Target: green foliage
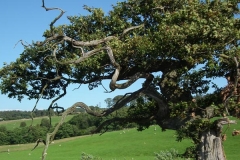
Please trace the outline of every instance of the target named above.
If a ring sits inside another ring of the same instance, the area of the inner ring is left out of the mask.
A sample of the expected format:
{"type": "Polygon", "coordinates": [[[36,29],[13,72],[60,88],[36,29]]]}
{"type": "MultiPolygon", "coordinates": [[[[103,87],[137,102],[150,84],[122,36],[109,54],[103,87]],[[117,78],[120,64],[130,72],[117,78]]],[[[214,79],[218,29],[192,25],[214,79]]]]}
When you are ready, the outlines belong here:
{"type": "Polygon", "coordinates": [[[95,157],[91,155],[87,154],[83,152],[81,155],[81,156],[80,160],[101,160],[101,158],[95,157]]]}
{"type": "Polygon", "coordinates": [[[192,139],[195,144],[199,142],[201,142],[200,141],[199,137],[202,132],[209,130],[214,126],[213,121],[212,123],[209,119],[197,118],[190,121],[186,122],[186,124],[181,128],[177,130],[177,141],[181,141],[186,138],[188,138],[192,139]]]}
{"type": "MultiPolygon", "coordinates": [[[[11,121],[4,121],[0,123],[0,133],[2,137],[2,140],[0,141],[0,145],[8,145],[28,143],[32,143],[36,142],[36,140],[40,138],[45,139],[46,133],[50,130],[48,129],[53,130],[52,129],[49,125],[49,119],[47,118],[35,118],[31,127],[30,126],[31,122],[30,118],[29,120],[21,120],[15,121],[17,120],[11,121]],[[27,126],[23,127],[26,123],[27,126]]],[[[57,139],[59,139],[69,137],[77,136],[81,135],[79,129],[75,126],[68,124],[64,124],[62,128],[60,128],[60,132],[57,135],[57,139]]],[[[57,117],[56,116],[52,117],[52,124],[55,124],[54,125],[58,122],[61,117],[57,117]]],[[[70,120],[73,116],[74,115],[71,115],[66,118],[66,121],[70,120]]],[[[91,131],[87,132],[88,133],[91,131]]]]}
{"type": "Polygon", "coordinates": [[[0,132],[6,132],[7,130],[6,126],[0,126],[0,132]]]}
{"type": "Polygon", "coordinates": [[[161,151],[159,153],[155,153],[155,157],[156,155],[155,159],[158,160],[179,160],[182,158],[179,158],[179,155],[177,150],[173,148],[169,149],[171,150],[161,151]]]}
{"type": "Polygon", "coordinates": [[[100,124],[101,120],[101,119],[98,118],[87,114],[88,113],[83,113],[78,115],[77,115],[73,117],[68,122],[69,124],[77,126],[79,129],[83,130],[93,126],[97,126],[96,127],[100,124]]]}
{"type": "Polygon", "coordinates": [[[0,145],[5,145],[10,144],[8,143],[9,139],[9,138],[6,132],[1,132],[0,130],[0,137],[1,137],[0,141],[0,145]]]}
{"type": "MultiPolygon", "coordinates": [[[[167,86],[169,92],[162,92],[166,98],[174,93],[181,94],[182,90],[181,87],[188,86],[186,89],[193,93],[205,93],[208,89],[209,81],[203,79],[205,77],[210,78],[221,77],[234,67],[234,62],[223,57],[232,57],[240,53],[236,43],[239,38],[239,19],[235,19],[234,15],[239,13],[238,1],[187,1],[183,0],[179,1],[135,0],[130,0],[125,2],[120,2],[113,7],[109,14],[105,14],[101,9],[96,8],[84,7],[90,14],[86,16],[76,16],[68,17],[70,24],[55,26],[53,31],[60,35],[65,35],[80,41],[88,41],[103,38],[107,36],[116,36],[116,38],[106,43],[112,48],[116,60],[124,71],[120,76],[122,80],[138,72],[162,72],[164,79],[161,80],[160,88],[164,91],[167,86]],[[141,25],[142,24],[146,25],[141,29],[137,29],[130,32],[121,37],[123,30],[131,26],[141,25]],[[168,77],[173,71],[177,73],[177,78],[168,77]],[[199,64],[203,65],[201,71],[194,71],[199,64]]],[[[60,95],[68,84],[67,78],[54,81],[48,81],[58,76],[64,76],[71,77],[71,83],[87,83],[90,89],[97,87],[103,73],[109,80],[115,69],[108,66],[109,60],[104,52],[100,52],[81,62],[76,64],[58,64],[50,55],[56,46],[56,41],[51,41],[42,46],[32,44],[31,47],[27,47],[16,61],[6,65],[0,71],[1,84],[0,89],[3,94],[7,94],[11,98],[18,98],[20,101],[25,95],[30,99],[34,99],[38,98],[44,86],[48,85],[43,94],[43,99],[51,99],[60,95]]],[[[81,50],[67,43],[58,43],[57,59],[61,62],[66,62],[70,60],[78,60],[81,56],[81,50]]],[[[46,39],[51,35],[49,29],[43,34],[46,39]]],[[[84,47],[84,51],[91,51],[94,47],[84,47]]],[[[95,47],[98,48],[103,46],[101,45],[95,47]]]]}
{"type": "Polygon", "coordinates": [[[67,138],[75,136],[78,136],[79,134],[78,128],[77,127],[70,124],[64,122],[59,129],[55,136],[55,139],[60,139],[67,138]]]}
{"type": "Polygon", "coordinates": [[[191,147],[187,147],[185,151],[181,156],[181,157],[188,158],[195,158],[197,153],[196,146],[189,146],[191,147]]]}
{"type": "MultiPolygon", "coordinates": [[[[0,111],[0,118],[3,118],[5,121],[10,120],[25,119],[30,119],[31,117],[31,113],[35,119],[35,117],[37,117],[48,116],[49,114],[48,110],[47,109],[45,110],[38,110],[36,109],[33,113],[30,111],[21,111],[17,110],[7,111],[0,111]]],[[[50,113],[53,117],[54,115],[54,114],[51,110],[50,113]]]]}
{"type": "Polygon", "coordinates": [[[26,125],[26,122],[21,122],[20,125],[20,127],[26,127],[27,123],[26,125]]]}
{"type": "Polygon", "coordinates": [[[108,98],[104,100],[107,105],[107,108],[109,108],[113,105],[113,101],[112,98],[108,98]]]}
{"type": "Polygon", "coordinates": [[[189,102],[180,102],[178,103],[169,103],[171,111],[171,112],[170,116],[173,117],[181,117],[183,119],[187,117],[189,113],[187,112],[193,107],[195,107],[192,104],[192,102],[188,103],[189,102]]]}
{"type": "Polygon", "coordinates": [[[135,122],[138,126],[138,130],[141,131],[147,128],[155,123],[155,121],[151,121],[147,120],[153,115],[151,114],[157,111],[157,107],[154,101],[150,101],[152,100],[145,98],[147,97],[141,97],[139,98],[138,98],[135,104],[130,106],[128,109],[127,114],[127,118],[128,118],[132,121],[130,122],[135,122]]]}
{"type": "Polygon", "coordinates": [[[22,119],[27,118],[25,119],[31,118],[31,112],[29,111],[0,111],[0,117],[4,119],[5,121],[7,120],[11,120],[22,119]]]}
{"type": "Polygon", "coordinates": [[[42,127],[50,128],[51,127],[50,120],[51,119],[46,118],[42,118],[40,125],[42,127]]]}

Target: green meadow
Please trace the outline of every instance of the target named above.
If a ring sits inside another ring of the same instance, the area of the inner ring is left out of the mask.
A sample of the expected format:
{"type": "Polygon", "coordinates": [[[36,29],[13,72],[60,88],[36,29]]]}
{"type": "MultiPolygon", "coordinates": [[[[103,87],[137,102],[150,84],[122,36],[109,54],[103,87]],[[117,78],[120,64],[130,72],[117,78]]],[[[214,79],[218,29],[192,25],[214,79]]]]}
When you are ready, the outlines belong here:
{"type": "MultiPolygon", "coordinates": [[[[94,156],[102,158],[104,160],[154,160],[154,152],[169,150],[173,148],[179,151],[179,153],[183,153],[186,147],[191,145],[191,140],[186,140],[179,142],[175,141],[175,131],[167,130],[166,132],[162,132],[158,126],[156,132],[154,126],[151,126],[150,128],[143,131],[139,132],[135,129],[126,129],[121,131],[109,132],[105,133],[102,135],[97,134],[88,136],[76,137],[68,138],[54,141],[49,147],[47,155],[47,160],[65,160],[69,159],[74,160],[80,160],[81,154],[83,152],[94,156]]],[[[41,155],[44,146],[45,145],[41,144],[33,151],[30,150],[36,145],[32,143],[33,144],[24,144],[16,145],[0,146],[0,160],[13,160],[17,159],[28,160],[33,160],[40,159],[41,155]],[[9,148],[9,154],[7,151],[9,148]]],[[[240,129],[239,125],[235,124],[230,126],[226,132],[227,134],[227,140],[223,142],[226,155],[228,160],[237,160],[240,156],[240,151],[239,153],[240,145],[240,136],[231,136],[232,129],[240,129]]]]}
{"type": "MultiPolygon", "coordinates": [[[[24,119],[16,120],[4,121],[0,121],[0,126],[7,126],[5,127],[9,130],[11,130],[15,128],[19,128],[21,123],[22,122],[26,122],[26,125],[29,126],[31,125],[32,122],[34,124],[33,125],[41,124],[41,120],[44,118],[50,118],[47,116],[43,117],[38,117],[33,119],[33,122],[32,121],[32,119],[24,119]]],[[[53,126],[60,121],[61,117],[62,116],[52,116],[51,118],[51,122],[53,126]]],[[[65,122],[71,119],[74,115],[68,115],[65,120],[65,122]]]]}
{"type": "MultiPolygon", "coordinates": [[[[177,149],[180,153],[183,152],[185,147],[191,144],[188,140],[181,142],[176,142],[174,135],[175,132],[173,131],[162,132],[159,127],[155,132],[155,128],[153,126],[148,129],[141,132],[139,132],[135,129],[128,129],[120,131],[108,132],[102,135],[97,134],[89,136],[77,137],[54,141],[49,147],[47,159],[52,160],[59,160],[74,159],[79,160],[82,152],[92,155],[96,157],[100,157],[105,160],[110,160],[115,159],[120,160],[131,159],[141,160],[154,159],[154,152],[158,152],[162,150],[166,150],[172,148],[177,149]]],[[[35,150],[31,152],[31,150],[35,144],[23,144],[25,145],[0,146],[0,154],[1,160],[16,159],[19,157],[24,157],[24,160],[40,159],[41,153],[43,149],[43,144],[39,145],[35,150]],[[7,151],[9,149],[10,153],[2,151],[7,151]]]]}

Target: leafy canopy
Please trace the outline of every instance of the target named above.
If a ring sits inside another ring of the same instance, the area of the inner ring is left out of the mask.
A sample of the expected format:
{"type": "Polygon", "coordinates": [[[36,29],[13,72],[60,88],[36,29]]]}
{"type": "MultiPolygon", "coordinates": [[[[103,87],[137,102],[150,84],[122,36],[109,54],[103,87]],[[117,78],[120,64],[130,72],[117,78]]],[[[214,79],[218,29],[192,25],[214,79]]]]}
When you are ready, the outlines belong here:
{"type": "MultiPolygon", "coordinates": [[[[43,33],[44,41],[37,41],[28,46],[24,45],[24,50],[16,61],[6,65],[0,69],[0,89],[2,94],[6,94],[11,98],[16,98],[20,101],[25,96],[31,99],[51,99],[52,101],[49,108],[54,108],[52,104],[67,93],[68,84],[87,84],[91,90],[99,86],[103,80],[111,80],[109,87],[111,91],[127,88],[139,78],[146,78],[140,89],[124,95],[107,109],[100,113],[93,110],[82,102],[75,103],[62,114],[61,122],[55,128],[53,132],[47,135],[46,145],[43,154],[44,160],[47,148],[67,114],[72,112],[77,106],[85,109],[87,113],[99,117],[106,116],[123,107],[131,101],[136,100],[129,108],[125,117],[114,117],[103,122],[96,130],[100,131],[104,125],[114,122],[124,123],[131,122],[136,122],[140,125],[139,129],[141,130],[155,122],[164,129],[178,129],[184,124],[182,129],[178,130],[179,140],[186,137],[191,137],[195,142],[200,144],[199,133],[214,128],[216,134],[220,135],[219,124],[226,118],[212,124],[208,119],[201,117],[194,121],[196,109],[207,110],[208,105],[217,105],[221,107],[218,95],[211,95],[196,101],[192,96],[207,93],[212,82],[211,79],[223,76],[230,72],[235,79],[232,89],[240,94],[237,77],[240,77],[239,59],[240,20],[235,16],[239,14],[239,5],[237,0],[208,0],[204,1],[194,0],[130,0],[116,4],[108,14],[97,8],[83,7],[89,12],[89,16],[68,16],[69,24],[56,26],[54,24],[65,12],[58,8],[46,8],[43,0],[43,7],[47,11],[57,9],[61,12],[51,23],[50,28],[43,33]],[[127,81],[119,85],[119,80],[127,81]]],[[[198,155],[205,155],[215,149],[205,146],[206,152],[198,155]]],[[[211,115],[207,113],[207,117],[215,116],[216,114],[211,115]]],[[[235,99],[231,99],[231,104],[235,103],[235,99]]],[[[231,97],[230,89],[227,95],[231,97]]],[[[224,111],[219,109],[218,114],[224,111]]],[[[215,86],[216,90],[220,88],[215,86]]]]}
{"type": "Polygon", "coordinates": [[[109,79],[113,81],[115,89],[110,87],[111,90],[126,88],[138,78],[148,77],[146,74],[158,73],[151,83],[156,88],[160,89],[160,93],[158,98],[168,106],[169,102],[175,103],[183,101],[190,101],[192,98],[192,94],[204,93],[208,92],[210,81],[205,78],[222,77],[231,70],[235,68],[234,57],[239,57],[239,19],[234,16],[239,13],[239,9],[237,0],[210,1],[188,0],[129,0],[125,2],[119,2],[107,15],[99,8],[84,7],[90,14],[86,16],[74,16],[68,17],[70,23],[67,25],[54,26],[54,23],[61,17],[61,13],[51,24],[50,29],[45,31],[43,35],[46,39],[42,42],[33,42],[31,45],[25,46],[24,50],[16,61],[5,65],[0,71],[0,77],[1,81],[0,88],[2,94],[6,94],[11,98],[18,98],[19,102],[25,96],[31,99],[38,99],[41,94],[43,99],[55,99],[56,100],[66,94],[67,86],[72,83],[77,84],[87,84],[91,90],[100,85],[102,80],[109,79]],[[133,80],[124,86],[115,82],[114,75],[120,72],[116,80],[133,80]]]}

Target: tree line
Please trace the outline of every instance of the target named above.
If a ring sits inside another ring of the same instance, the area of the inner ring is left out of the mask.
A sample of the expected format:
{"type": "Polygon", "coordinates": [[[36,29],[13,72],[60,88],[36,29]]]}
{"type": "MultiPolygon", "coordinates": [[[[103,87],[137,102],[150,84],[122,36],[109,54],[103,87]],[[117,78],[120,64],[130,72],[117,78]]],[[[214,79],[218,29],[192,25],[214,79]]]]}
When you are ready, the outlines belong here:
{"type": "Polygon", "coordinates": [[[50,113],[51,115],[55,115],[54,111],[50,110],[50,112],[48,110],[40,110],[36,109],[34,112],[30,111],[13,110],[7,111],[0,111],[0,120],[5,120],[3,121],[10,120],[26,119],[30,119],[32,114],[33,118],[37,117],[48,116],[49,114],[50,113]]]}
{"type": "MultiPolygon", "coordinates": [[[[57,124],[51,124],[50,119],[45,117],[44,116],[41,120],[40,124],[35,125],[31,126],[27,126],[26,122],[21,122],[19,126],[13,129],[9,129],[4,125],[0,125],[0,145],[9,145],[18,144],[33,143],[40,139],[45,139],[47,132],[52,131],[57,124]]],[[[116,115],[121,116],[126,115],[128,111],[127,109],[120,109],[117,114],[116,112],[111,115],[107,117],[102,118],[98,118],[90,115],[84,112],[78,110],[75,112],[79,113],[75,115],[68,121],[63,123],[56,134],[55,136],[55,140],[77,136],[93,134],[97,128],[102,122],[106,121],[116,115]]],[[[124,125],[121,125],[117,123],[112,123],[106,126],[104,132],[118,130],[135,127],[138,126],[134,123],[128,123],[124,125]]],[[[17,116],[15,116],[20,118],[27,117],[26,115],[30,113],[29,111],[7,111],[8,115],[9,115],[9,119],[13,116],[17,114],[17,116]]],[[[39,110],[36,115],[43,115],[45,116],[49,114],[46,110],[42,111],[39,110]]],[[[95,107],[91,106],[91,109],[96,110],[104,110],[103,108],[95,107]]]]}

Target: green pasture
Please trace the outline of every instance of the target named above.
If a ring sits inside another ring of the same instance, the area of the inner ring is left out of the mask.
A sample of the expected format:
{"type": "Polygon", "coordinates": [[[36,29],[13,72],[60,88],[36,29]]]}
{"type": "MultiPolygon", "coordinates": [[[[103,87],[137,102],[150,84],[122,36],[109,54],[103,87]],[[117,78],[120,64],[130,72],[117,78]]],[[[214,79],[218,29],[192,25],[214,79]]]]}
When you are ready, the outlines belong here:
{"type": "MultiPolygon", "coordinates": [[[[11,130],[15,128],[19,128],[21,123],[22,122],[26,122],[27,126],[31,126],[30,125],[32,122],[32,120],[30,119],[19,119],[21,120],[16,120],[4,121],[0,121],[0,126],[7,126],[5,127],[9,130],[11,130]]],[[[42,119],[45,118],[50,118],[47,116],[43,117],[38,117],[33,119],[33,126],[34,125],[40,124],[42,119]]],[[[51,117],[52,125],[54,125],[60,121],[61,117],[62,116],[53,116],[51,117]]],[[[65,122],[69,120],[74,116],[72,115],[68,115],[65,120],[65,122]]]]}
{"type": "MultiPolygon", "coordinates": [[[[100,157],[104,160],[110,160],[114,159],[119,160],[143,160],[154,159],[154,152],[158,152],[162,150],[166,150],[171,148],[175,148],[181,153],[184,151],[185,147],[191,145],[190,141],[186,140],[182,142],[176,142],[175,140],[174,131],[170,131],[162,132],[158,126],[156,132],[154,125],[148,129],[139,133],[136,129],[128,129],[120,131],[110,132],[106,133],[102,135],[97,134],[89,136],[70,138],[54,141],[54,143],[50,145],[48,152],[47,159],[52,160],[64,160],[68,159],[75,160],[79,160],[82,152],[93,155],[93,156],[100,157]]],[[[33,148],[35,144],[28,144],[24,145],[0,146],[0,154],[1,160],[16,159],[19,157],[24,157],[24,160],[40,159],[41,153],[43,149],[43,144],[39,145],[40,146],[31,152],[31,148],[33,148]],[[9,149],[10,153],[2,151],[7,151],[9,149]]]]}
{"type": "MultiPolygon", "coordinates": [[[[190,140],[185,140],[181,142],[175,141],[175,132],[170,130],[163,132],[158,126],[156,132],[154,125],[148,129],[141,132],[139,132],[135,129],[126,129],[121,131],[109,132],[102,135],[97,134],[90,136],[75,137],[58,140],[54,141],[49,147],[47,158],[49,160],[64,160],[68,159],[75,160],[80,160],[81,153],[86,152],[84,153],[90,154],[96,157],[100,157],[104,160],[154,160],[154,152],[158,152],[164,150],[168,150],[172,148],[177,149],[179,153],[183,153],[186,147],[192,145],[190,140]]],[[[43,148],[43,144],[41,144],[33,151],[30,150],[36,145],[34,144],[24,144],[20,145],[0,146],[0,160],[18,159],[20,158],[26,160],[40,159],[43,148]],[[11,152],[7,153],[8,148],[11,152]]],[[[227,140],[223,142],[226,155],[228,160],[237,160],[240,156],[240,151],[239,153],[240,145],[240,136],[232,136],[231,133],[233,129],[240,130],[239,124],[231,125],[226,132],[227,136],[227,140]]]]}

